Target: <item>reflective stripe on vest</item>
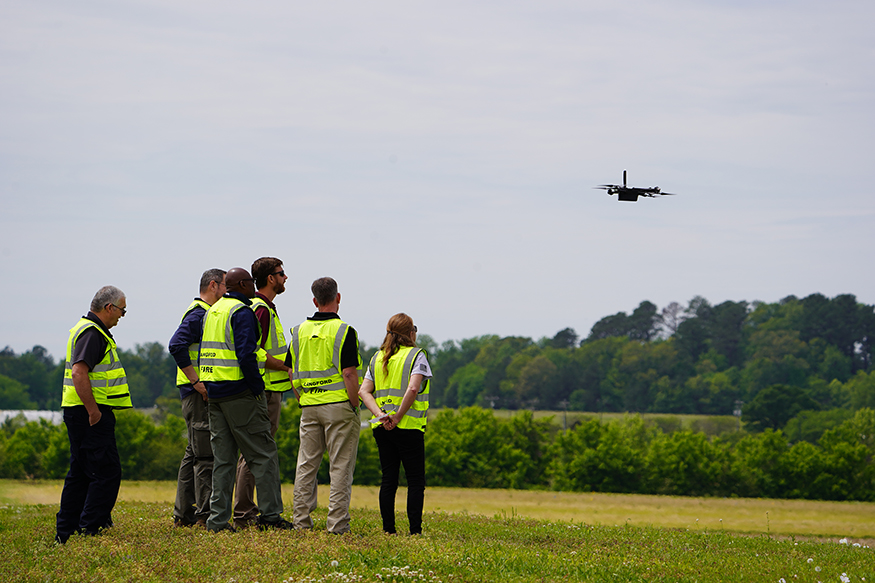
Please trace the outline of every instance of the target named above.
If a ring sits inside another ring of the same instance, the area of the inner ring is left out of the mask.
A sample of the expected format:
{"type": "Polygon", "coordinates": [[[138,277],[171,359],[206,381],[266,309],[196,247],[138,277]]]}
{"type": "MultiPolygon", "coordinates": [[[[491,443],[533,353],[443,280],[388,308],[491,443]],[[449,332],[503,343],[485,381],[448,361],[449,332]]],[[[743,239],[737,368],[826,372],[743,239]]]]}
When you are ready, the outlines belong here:
{"type": "MultiPolygon", "coordinates": [[[[413,347],[402,347],[398,348],[397,352],[388,360],[388,376],[383,368],[384,352],[378,351],[372,358],[370,364],[371,373],[374,379],[375,388],[374,397],[379,407],[388,413],[394,413],[399,410],[413,373],[412,369],[418,354],[425,353],[424,349],[413,347]]],[[[398,425],[399,428],[425,430],[429,405],[429,379],[424,379],[415,400],[398,425]]]]}
{"type": "Polygon", "coordinates": [[[90,327],[94,327],[103,335],[107,342],[107,349],[102,360],[92,368],[88,375],[95,401],[98,405],[107,405],[116,408],[131,408],[132,404],[124,368],[118,357],[116,343],[100,326],[88,319],[82,318],[70,331],[67,347],[65,368],[63,382],[62,407],[84,405],[77,392],[72,377],[72,355],[75,344],[81,334],[90,327]]]}
{"type": "Polygon", "coordinates": [[[291,390],[292,386],[288,373],[266,368],[264,352],[282,361],[288,349],[284,336],[281,323],[276,312],[263,299],[256,296],[253,300],[252,306],[253,311],[258,307],[263,307],[267,309],[269,314],[269,328],[265,346],[258,351],[258,365],[262,370],[265,382],[265,389],[269,391],[282,392],[291,390]]]}
{"type": "Polygon", "coordinates": [[[238,299],[229,297],[221,297],[205,314],[203,322],[203,330],[198,361],[199,376],[202,381],[213,382],[240,380],[244,378],[242,370],[237,359],[231,323],[232,316],[238,310],[244,308],[249,309],[249,306],[238,299]]]}
{"type": "MultiPolygon", "coordinates": [[[[337,318],[326,320],[308,320],[297,326],[292,331],[291,349],[293,374],[292,378],[293,384],[300,394],[300,402],[302,406],[326,404],[345,401],[349,399],[343,379],[340,362],[341,351],[349,330],[349,325],[337,318]]],[[[359,355],[357,369],[359,383],[362,375],[362,363],[359,355]]]]}
{"type": "MultiPolygon", "coordinates": [[[[209,310],[210,306],[204,301],[202,299],[196,298],[188,307],[182,317],[181,322],[188,316],[191,311],[198,307],[209,310]]],[[[200,343],[196,342],[189,345],[188,350],[190,360],[194,366],[196,364],[198,359],[200,343]]],[[[191,385],[191,383],[182,371],[182,370],[177,367],[176,382],[177,386],[191,385]]]]}

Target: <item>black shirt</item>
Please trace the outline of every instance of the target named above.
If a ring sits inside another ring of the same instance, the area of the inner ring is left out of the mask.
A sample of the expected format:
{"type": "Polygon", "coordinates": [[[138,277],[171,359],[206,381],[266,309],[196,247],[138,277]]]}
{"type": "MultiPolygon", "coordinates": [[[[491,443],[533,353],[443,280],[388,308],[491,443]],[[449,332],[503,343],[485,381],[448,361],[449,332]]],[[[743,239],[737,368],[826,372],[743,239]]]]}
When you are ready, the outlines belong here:
{"type": "MultiPolygon", "coordinates": [[[[341,370],[351,367],[358,368],[359,362],[359,358],[357,332],[353,327],[349,326],[348,332],[341,350],[340,360],[341,370]]],[[[313,316],[308,318],[308,320],[315,321],[322,321],[334,319],[339,319],[339,314],[332,312],[316,312],[313,316]]],[[[292,348],[290,344],[285,360],[286,366],[292,366],[291,355],[292,348]]]]}
{"type": "MultiPolygon", "coordinates": [[[[107,352],[108,342],[105,336],[98,330],[93,327],[89,327],[79,335],[75,342],[72,350],[70,366],[80,362],[84,362],[88,368],[89,373],[98,364],[102,361],[107,352]]],[[[111,339],[112,336],[109,330],[99,318],[90,310],[84,318],[96,323],[111,339]]]]}

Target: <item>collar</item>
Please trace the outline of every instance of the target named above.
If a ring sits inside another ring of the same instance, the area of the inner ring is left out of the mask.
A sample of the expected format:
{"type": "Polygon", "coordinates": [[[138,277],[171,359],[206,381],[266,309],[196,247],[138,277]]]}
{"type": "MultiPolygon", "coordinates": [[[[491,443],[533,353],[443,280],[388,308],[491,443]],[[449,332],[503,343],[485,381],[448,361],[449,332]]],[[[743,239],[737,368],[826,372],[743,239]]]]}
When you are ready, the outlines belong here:
{"type": "Polygon", "coordinates": [[[89,311],[87,315],[83,317],[97,324],[108,337],[113,338],[109,330],[106,326],[94,312],[89,311]]]}
{"type": "Polygon", "coordinates": [[[228,298],[235,299],[240,301],[246,304],[251,306],[252,302],[250,298],[247,297],[241,293],[233,291],[229,291],[222,297],[228,298]]]}
{"type": "Polygon", "coordinates": [[[308,318],[308,320],[319,321],[335,319],[339,319],[339,315],[334,312],[316,312],[313,316],[308,318]]]}
{"type": "Polygon", "coordinates": [[[262,300],[274,311],[276,311],[276,307],[274,303],[261,293],[257,291],[256,290],[255,295],[262,300]]]}

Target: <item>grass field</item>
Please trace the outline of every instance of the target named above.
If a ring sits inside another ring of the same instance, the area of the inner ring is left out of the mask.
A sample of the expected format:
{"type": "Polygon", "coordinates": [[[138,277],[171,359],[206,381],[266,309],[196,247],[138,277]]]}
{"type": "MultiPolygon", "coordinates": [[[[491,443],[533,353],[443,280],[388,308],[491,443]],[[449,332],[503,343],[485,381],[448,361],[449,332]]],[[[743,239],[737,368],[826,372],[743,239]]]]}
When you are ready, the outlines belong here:
{"type": "MultiPolygon", "coordinates": [[[[875,547],[875,503],[729,498],[704,498],[517,490],[501,490],[430,488],[426,491],[425,512],[478,515],[501,518],[517,517],[548,521],[609,526],[622,525],[688,529],[695,531],[723,531],[742,534],[760,534],[837,540],[845,538],[875,547]]],[[[63,481],[16,481],[0,480],[0,505],[58,505],[63,481]]],[[[120,492],[120,501],[163,503],[169,518],[175,494],[175,482],[128,482],[123,482],[120,492]]],[[[377,487],[353,486],[351,508],[378,509],[377,487]]],[[[288,510],[291,505],[293,486],[286,483],[283,487],[283,497],[288,510]]],[[[328,486],[319,486],[319,502],[327,502],[328,486]]],[[[396,506],[403,509],[406,492],[400,489],[396,506]]]]}
{"type": "MultiPolygon", "coordinates": [[[[542,581],[621,582],[631,581],[690,582],[875,582],[875,552],[865,545],[818,542],[766,536],[736,536],[720,530],[695,531],[684,528],[660,528],[623,524],[619,526],[533,520],[517,516],[489,517],[463,513],[429,512],[425,517],[425,533],[421,536],[384,536],[376,509],[353,508],[353,532],[339,537],[324,533],[325,509],[316,510],[316,531],[261,532],[251,529],[236,533],[213,534],[200,529],[182,529],[171,527],[168,502],[138,502],[123,500],[115,507],[115,527],[98,537],[72,537],[65,546],[53,544],[55,504],[0,504],[0,581],[28,582],[59,581],[133,581],[146,583],[156,581],[293,583],[522,582],[542,581]]],[[[126,489],[126,496],[139,497],[162,490],[144,485],[126,489]]]]}

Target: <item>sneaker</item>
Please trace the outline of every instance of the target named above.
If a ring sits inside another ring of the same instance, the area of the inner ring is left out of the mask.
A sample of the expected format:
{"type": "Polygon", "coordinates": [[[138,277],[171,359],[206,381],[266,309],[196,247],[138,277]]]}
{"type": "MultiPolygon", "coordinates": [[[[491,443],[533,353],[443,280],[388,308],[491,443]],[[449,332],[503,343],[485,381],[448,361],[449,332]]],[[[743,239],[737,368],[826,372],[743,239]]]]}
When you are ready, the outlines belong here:
{"type": "Polygon", "coordinates": [[[259,516],[257,523],[257,528],[262,531],[273,529],[284,530],[293,530],[293,524],[281,518],[276,521],[268,521],[259,516]]]}

